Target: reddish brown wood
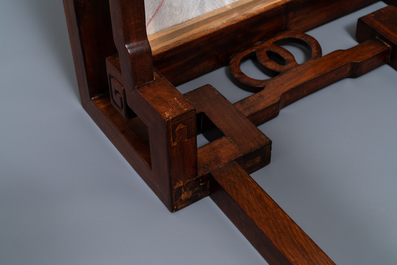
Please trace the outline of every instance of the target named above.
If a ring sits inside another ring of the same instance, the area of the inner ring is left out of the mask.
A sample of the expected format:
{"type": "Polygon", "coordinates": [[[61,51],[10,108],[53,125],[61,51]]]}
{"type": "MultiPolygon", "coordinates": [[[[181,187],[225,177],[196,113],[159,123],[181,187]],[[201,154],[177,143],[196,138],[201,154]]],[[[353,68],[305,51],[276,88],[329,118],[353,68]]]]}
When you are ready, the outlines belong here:
{"type": "Polygon", "coordinates": [[[109,0],[114,42],[119,54],[120,60],[121,72],[123,77],[124,85],[127,90],[131,90],[145,83],[153,80],[153,69],[151,49],[147,38],[146,29],[144,5],[144,0],[136,0],[132,1],[128,0],[109,0]]]}
{"type": "Polygon", "coordinates": [[[363,17],[358,20],[356,35],[356,37],[359,42],[363,42],[373,38],[377,38],[384,42],[386,45],[390,46],[392,50],[390,55],[389,64],[397,70],[397,14],[397,7],[393,6],[389,6],[387,7],[375,12],[368,16],[363,17]]]}
{"type": "MultiPolygon", "coordinates": [[[[197,172],[196,114],[195,109],[183,98],[182,94],[157,72],[154,72],[154,80],[144,84],[130,91],[123,90],[125,93],[122,101],[127,102],[132,112],[138,116],[132,119],[140,119],[147,127],[147,135],[144,139],[148,138],[150,145],[144,153],[150,153],[150,161],[151,169],[143,178],[148,182],[153,184],[153,189],[170,211],[176,211],[208,195],[208,191],[197,172]]],[[[119,58],[118,56],[111,56],[106,59],[108,72],[110,79],[123,80],[119,58]]],[[[123,114],[125,114],[120,109],[116,109],[123,114]]],[[[145,132],[140,132],[141,136],[145,132]]],[[[135,139],[135,141],[140,141],[140,139],[135,139]]]]}
{"type": "Polygon", "coordinates": [[[321,57],[322,53],[320,44],[312,37],[306,34],[294,32],[284,32],[273,37],[261,44],[250,48],[238,54],[232,58],[229,66],[233,77],[241,86],[245,90],[253,92],[258,92],[268,85],[268,83],[272,81],[271,79],[259,80],[251,78],[244,74],[239,65],[245,60],[251,57],[256,57],[265,69],[274,74],[279,74],[290,70],[297,67],[298,65],[293,55],[287,50],[281,47],[280,45],[291,43],[301,44],[309,50],[311,54],[309,61],[317,59],[321,57]],[[279,60],[282,60],[281,64],[275,61],[271,57],[272,54],[278,56],[279,60]]]}
{"type": "Polygon", "coordinates": [[[311,264],[315,265],[320,264],[335,264],[273,200],[235,161],[216,170],[210,173],[213,180],[211,198],[224,212],[247,238],[263,257],[271,264],[311,264]]]}
{"type": "Polygon", "coordinates": [[[117,52],[112,37],[112,33],[108,0],[63,0],[72,50],[77,78],[81,99],[83,106],[93,97],[107,93],[108,89],[108,85],[106,71],[105,58],[117,52]]]}
{"type": "Polygon", "coordinates": [[[235,147],[232,142],[225,137],[222,137],[208,144],[203,146],[198,149],[198,174],[203,176],[216,169],[230,162],[230,161],[234,161],[243,155],[240,150],[235,147]]]}
{"type": "Polygon", "coordinates": [[[313,25],[321,25],[327,23],[340,17],[346,15],[373,3],[378,1],[365,0],[357,1],[344,1],[336,0],[338,1],[318,0],[295,0],[288,3],[288,31],[295,31],[304,32],[308,30],[313,28],[313,25]]]}
{"type": "Polygon", "coordinates": [[[262,47],[256,46],[271,35],[287,29],[306,30],[374,2],[370,0],[334,1],[300,0],[283,2],[246,19],[242,18],[226,27],[216,27],[193,42],[188,41],[157,54],[154,60],[156,66],[175,83],[180,83],[226,64],[232,56],[246,47],[255,47],[236,59],[231,68],[237,68],[242,59],[254,50],[264,65],[280,74],[274,79],[264,82],[245,82],[241,72],[234,76],[257,93],[233,105],[229,102],[211,86],[205,86],[183,96],[165,77],[154,69],[144,27],[143,0],[110,0],[110,9],[107,0],[64,0],[65,9],[83,106],[100,127],[153,190],[170,211],[176,211],[213,192],[211,196],[267,260],[273,264],[334,264],[313,242],[247,174],[264,166],[270,162],[271,141],[252,124],[260,124],[277,115],[281,108],[342,78],[359,76],[385,63],[396,67],[396,8],[389,7],[361,19],[358,28],[358,38],[361,44],[347,51],[337,51],[320,58],[318,45],[312,39],[301,34],[292,34],[293,38],[309,43],[315,58],[299,66],[288,53],[274,46],[263,52],[262,47]],[[281,66],[269,60],[267,50],[285,58],[285,65],[281,66]],[[197,150],[196,133],[203,133],[211,142],[197,150]]]}
{"type": "Polygon", "coordinates": [[[236,19],[236,23],[226,27],[219,26],[213,28],[207,33],[190,41],[184,42],[171,49],[154,55],[154,64],[159,71],[174,85],[178,85],[219,68],[227,65],[232,55],[242,49],[285,30],[287,24],[285,4],[275,4],[271,9],[267,9],[265,14],[258,12],[255,16],[245,19],[236,19]],[[182,75],[178,74],[181,72],[185,73],[182,75]],[[206,46],[201,44],[206,42],[206,46]]]}
{"type": "Polygon", "coordinates": [[[110,0],[110,9],[113,35],[113,39],[115,43],[118,53],[117,63],[120,69],[116,69],[112,66],[116,63],[106,63],[107,67],[110,98],[113,105],[125,118],[129,119],[135,116],[127,101],[127,92],[135,88],[153,80],[153,72],[152,55],[146,32],[144,4],[143,0],[132,1],[126,0],[110,0]]]}
{"type": "Polygon", "coordinates": [[[372,39],[348,50],[342,50],[336,51],[318,59],[307,62],[303,65],[297,66],[283,73],[269,81],[261,91],[234,104],[236,108],[246,115],[254,124],[259,125],[278,115],[280,109],[318,90],[347,77],[356,77],[366,73],[388,62],[390,54],[390,48],[381,41],[376,39],[372,39]]]}
{"type": "MultiPolygon", "coordinates": [[[[263,167],[270,162],[271,141],[239,111],[214,88],[208,85],[183,95],[196,109],[197,113],[202,113],[209,118],[214,126],[221,131],[225,138],[223,144],[229,145],[229,148],[233,148],[232,152],[233,156],[227,156],[234,159],[225,162],[227,163],[236,160],[247,172],[252,172],[263,167]]],[[[204,154],[210,158],[209,161],[221,161],[217,158],[220,151],[210,147],[212,144],[211,142],[207,148],[214,150],[210,153],[204,154]]],[[[216,168],[210,166],[207,159],[203,161],[199,159],[199,166],[201,173],[204,167],[210,171],[216,168]]],[[[198,132],[207,130],[209,128],[203,128],[202,123],[199,119],[198,124],[198,132]]],[[[215,162],[211,165],[217,165],[215,162]]],[[[217,141],[216,145],[220,144],[217,141]]],[[[221,166],[224,164],[217,164],[221,166]]]]}
{"type": "Polygon", "coordinates": [[[194,195],[190,189],[194,187],[194,183],[201,181],[197,178],[197,154],[196,131],[196,116],[195,109],[188,103],[184,99],[181,93],[174,88],[166,79],[161,77],[129,92],[127,95],[128,102],[139,118],[147,125],[149,134],[152,171],[150,177],[156,184],[158,189],[162,191],[161,197],[163,201],[171,211],[175,211],[197,200],[202,197],[200,187],[194,195]]]}
{"type": "Polygon", "coordinates": [[[228,65],[231,57],[240,50],[254,45],[259,41],[264,40],[284,31],[298,31],[303,32],[340,17],[378,1],[374,0],[336,0],[332,1],[324,0],[294,0],[284,2],[273,6],[265,11],[247,19],[237,19],[235,24],[225,27],[220,26],[213,28],[210,32],[188,42],[184,42],[176,46],[169,50],[155,54],[153,59],[155,67],[174,85],[179,85],[192,79],[222,67],[228,65]],[[206,46],[201,44],[206,42],[206,46]],[[185,74],[180,75],[181,71],[185,74]]]}
{"type": "MultiPolygon", "coordinates": [[[[176,111],[172,109],[176,106],[170,102],[170,114],[169,119],[164,120],[160,111],[167,112],[167,108],[159,109],[149,107],[145,116],[130,119],[127,123],[125,118],[112,106],[108,98],[104,97],[89,101],[86,106],[88,112],[94,120],[118,149],[170,211],[174,211],[191,203],[189,196],[181,201],[174,194],[176,185],[181,191],[183,187],[178,186],[177,183],[182,179],[190,177],[194,180],[197,178],[196,167],[197,162],[194,158],[194,155],[188,154],[189,159],[175,155],[176,151],[181,150],[186,150],[186,145],[196,147],[196,138],[194,137],[185,142],[170,147],[170,133],[175,126],[182,117],[191,117],[191,113],[195,110],[190,108],[176,111]],[[173,156],[173,161],[180,161],[187,166],[186,172],[180,163],[176,165],[171,165],[169,160],[171,155],[173,156]],[[179,171],[180,175],[174,171],[179,171]]],[[[134,97],[139,98],[146,98],[145,94],[139,93],[137,88],[134,97]]],[[[143,111],[147,105],[141,105],[143,111]]],[[[195,126],[195,119],[190,125],[195,126]]],[[[155,83],[151,85],[155,88],[155,83]]]]}
{"type": "MultiPolygon", "coordinates": [[[[288,5],[277,5],[249,19],[238,19],[234,25],[229,27],[216,29],[210,34],[203,35],[193,41],[183,43],[170,50],[165,50],[155,54],[153,59],[154,65],[172,84],[178,85],[228,64],[231,56],[243,48],[251,46],[257,42],[287,30],[298,30],[312,28],[353,11],[357,10],[369,4],[376,2],[376,0],[328,1],[312,1],[300,1],[299,5],[292,3],[295,1],[289,1],[288,5]],[[318,19],[312,19],[313,14],[318,19]],[[317,8],[313,11],[314,3],[317,8]],[[297,17],[302,19],[291,19],[297,17]],[[312,16],[304,15],[308,13],[312,16]],[[201,43],[206,43],[205,47],[201,43]]],[[[80,93],[85,101],[108,92],[108,86],[105,64],[105,58],[117,53],[113,40],[112,27],[110,17],[109,0],[63,0],[64,4],[75,65],[79,83],[80,93]]]]}

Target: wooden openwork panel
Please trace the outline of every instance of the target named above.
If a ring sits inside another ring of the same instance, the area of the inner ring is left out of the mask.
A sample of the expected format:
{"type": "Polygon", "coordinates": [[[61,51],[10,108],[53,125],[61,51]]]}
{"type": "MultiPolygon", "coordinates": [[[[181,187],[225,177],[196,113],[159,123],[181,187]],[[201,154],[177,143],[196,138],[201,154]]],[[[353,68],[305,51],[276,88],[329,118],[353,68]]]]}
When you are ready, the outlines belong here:
{"type": "Polygon", "coordinates": [[[95,4],[87,0],[64,0],[79,82],[83,105],[98,124],[171,212],[179,210],[209,195],[270,264],[335,264],[249,175],[270,163],[272,141],[256,127],[277,116],[281,108],[342,79],[360,76],[386,63],[397,69],[397,8],[391,5],[359,19],[357,27],[357,40],[361,43],[347,50],[338,50],[323,56],[318,42],[304,31],[373,2],[369,1],[350,1],[341,6],[342,1],[244,1],[238,4],[239,16],[223,11],[219,13],[220,17],[229,18],[225,23],[216,24],[214,16],[206,16],[212,26],[197,30],[196,34],[186,34],[182,25],[166,31],[172,35],[180,31],[186,37],[170,43],[159,33],[151,42],[146,33],[143,1],[118,0],[102,1],[95,4]],[[182,95],[174,86],[227,64],[236,83],[242,88],[254,94],[232,104],[214,87],[207,85],[182,95]],[[267,80],[260,80],[249,77],[241,70],[242,61],[255,57],[262,68],[274,77],[267,80]],[[294,43],[306,48],[310,60],[298,65],[293,55],[281,46],[286,43],[294,43]],[[197,148],[197,135],[202,133],[210,143],[197,148]],[[103,21],[95,20],[91,15],[96,12],[106,15],[103,21]],[[104,42],[100,48],[91,46],[98,37],[104,42]],[[301,16],[318,10],[310,20],[303,20],[301,16]],[[90,4],[95,7],[94,11],[84,10],[90,4]],[[165,44],[156,43],[156,38],[165,40],[165,44]],[[99,35],[98,28],[104,29],[99,35]]]}

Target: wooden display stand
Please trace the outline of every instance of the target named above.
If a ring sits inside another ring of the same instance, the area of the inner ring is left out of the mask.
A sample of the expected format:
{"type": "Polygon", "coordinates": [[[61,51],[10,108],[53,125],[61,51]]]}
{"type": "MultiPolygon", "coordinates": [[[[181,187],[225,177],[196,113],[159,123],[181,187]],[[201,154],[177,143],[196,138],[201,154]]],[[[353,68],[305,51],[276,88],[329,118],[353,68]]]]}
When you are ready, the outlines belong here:
{"type": "MultiPolygon", "coordinates": [[[[344,78],[360,76],[386,63],[397,69],[397,8],[391,5],[360,19],[357,26],[357,39],[361,44],[348,50],[336,51],[322,57],[321,48],[317,41],[303,32],[375,2],[371,0],[332,1],[310,0],[241,0],[230,7],[218,10],[148,37],[146,33],[143,0],[64,0],[64,4],[82,103],[88,113],[172,213],[206,196],[210,196],[270,264],[334,264],[332,260],[316,245],[249,175],[270,163],[271,140],[255,127],[275,117],[280,109],[307,95],[344,78]],[[256,93],[232,105],[210,84],[183,95],[174,87],[180,84],[228,64],[235,80],[242,88],[256,93]],[[261,64],[276,77],[266,81],[249,78],[240,69],[241,62],[255,55],[261,64]],[[305,46],[311,54],[310,60],[299,66],[291,54],[279,46],[286,42],[293,42],[305,46]],[[197,149],[197,135],[201,133],[211,142],[197,149]]],[[[396,1],[385,1],[392,4],[396,1]]]]}

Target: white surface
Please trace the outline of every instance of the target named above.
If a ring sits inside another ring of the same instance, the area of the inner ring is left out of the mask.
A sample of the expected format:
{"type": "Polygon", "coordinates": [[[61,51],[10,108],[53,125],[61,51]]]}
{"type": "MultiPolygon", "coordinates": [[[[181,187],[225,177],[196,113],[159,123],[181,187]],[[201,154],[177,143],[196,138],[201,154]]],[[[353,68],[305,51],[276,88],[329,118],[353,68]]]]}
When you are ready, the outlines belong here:
{"type": "Polygon", "coordinates": [[[217,9],[238,1],[239,0],[147,0],[145,3],[147,29],[148,35],[156,32],[184,22],[188,20],[217,9]]]}
{"type": "MultiPolygon", "coordinates": [[[[3,1],[0,11],[0,210],[0,265],[82,264],[86,265],[117,264],[236,264],[267,264],[208,197],[174,215],[169,212],[118,152],[81,107],[78,96],[77,86],[61,1],[39,0],[3,1]]],[[[252,175],[264,188],[320,246],[338,264],[397,264],[397,211],[396,207],[397,165],[396,115],[397,111],[397,72],[386,65],[360,78],[343,80],[282,110],[279,117],[259,127],[273,140],[272,164],[252,175]]],[[[310,32],[323,46],[324,54],[339,48],[348,48],[357,44],[352,37],[357,17],[384,6],[380,3],[310,32]]],[[[180,87],[183,92],[209,82],[234,102],[248,94],[234,86],[228,79],[224,68],[180,87]]],[[[254,76],[255,70],[248,64],[245,69],[254,76]]]]}

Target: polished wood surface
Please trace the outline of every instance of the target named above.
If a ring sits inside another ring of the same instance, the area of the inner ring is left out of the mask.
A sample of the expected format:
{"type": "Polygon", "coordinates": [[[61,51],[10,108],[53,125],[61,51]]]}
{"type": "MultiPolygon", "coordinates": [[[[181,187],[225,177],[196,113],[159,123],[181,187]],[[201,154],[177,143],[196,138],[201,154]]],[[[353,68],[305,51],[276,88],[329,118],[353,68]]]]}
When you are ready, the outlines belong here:
{"type": "Polygon", "coordinates": [[[254,124],[259,125],[278,115],[280,109],[326,86],[348,77],[356,77],[366,73],[388,62],[391,50],[389,46],[375,38],[367,41],[357,46],[345,51],[342,50],[336,51],[318,59],[309,61],[299,66],[293,67],[282,73],[268,82],[261,91],[236,103],[235,106],[251,120],[254,124]]]}
{"type": "MultiPolygon", "coordinates": [[[[234,17],[225,23],[217,24],[197,34],[178,41],[163,48],[153,50],[154,59],[154,64],[159,71],[174,85],[179,85],[195,78],[224,66],[228,65],[230,58],[241,50],[254,45],[258,42],[271,37],[283,31],[296,31],[303,32],[328,22],[371,4],[377,2],[374,0],[352,0],[348,1],[342,0],[333,1],[319,0],[292,0],[287,1],[273,1],[266,5],[262,5],[257,9],[253,9],[249,12],[241,16],[234,17]],[[181,71],[185,75],[179,75],[181,71]],[[206,43],[205,47],[201,43],[206,43]]],[[[264,1],[252,1],[260,3],[264,1]]]]}
{"type": "Polygon", "coordinates": [[[128,0],[109,0],[112,25],[113,37],[120,59],[120,66],[125,85],[128,90],[131,90],[140,85],[153,80],[153,73],[152,54],[148,39],[147,40],[144,6],[144,0],[136,0],[132,1],[128,0]]]}
{"type": "Polygon", "coordinates": [[[368,1],[331,2],[302,0],[292,1],[276,1],[219,26],[182,41],[152,56],[144,28],[143,1],[110,0],[110,7],[106,1],[95,2],[91,0],[64,0],[65,8],[83,106],[104,132],[142,177],[171,212],[179,210],[210,194],[213,199],[258,250],[272,264],[334,264],[331,260],[248,175],[270,162],[271,141],[255,127],[278,115],[280,109],[326,86],[344,78],[360,76],[386,63],[396,68],[396,7],[390,6],[360,19],[358,25],[357,38],[361,43],[352,49],[335,51],[321,58],[321,46],[312,38],[300,32],[279,33],[286,30],[304,31],[374,2],[368,1]],[[256,93],[232,105],[213,87],[208,85],[183,95],[173,86],[229,63],[234,78],[243,88],[256,93]],[[274,73],[275,77],[267,81],[255,80],[244,75],[240,68],[241,62],[250,56],[256,56],[263,66],[274,73]],[[307,47],[311,57],[308,62],[298,65],[290,53],[282,49],[279,45],[291,41],[307,47]],[[211,142],[197,149],[196,135],[201,133],[211,142]],[[104,19],[93,18],[97,14],[104,14],[104,19]]]}
{"type": "Polygon", "coordinates": [[[199,118],[197,123],[198,125],[198,133],[202,132],[209,140],[214,141],[213,131],[220,131],[216,138],[223,137],[225,142],[228,142],[227,146],[232,149],[228,154],[228,160],[223,160],[220,158],[226,148],[216,149],[210,146],[219,144],[210,142],[206,148],[212,149],[214,151],[202,153],[198,158],[199,174],[202,175],[209,173],[219,167],[231,161],[237,161],[247,172],[253,172],[267,165],[270,161],[271,141],[239,111],[214,88],[208,85],[183,95],[195,108],[199,118]],[[205,122],[205,118],[211,121],[210,126],[205,122]]]}
{"type": "Polygon", "coordinates": [[[192,19],[185,22],[157,32],[148,36],[154,56],[167,50],[175,48],[185,42],[192,41],[199,36],[206,35],[206,31],[219,26],[226,27],[230,24],[233,24],[235,19],[241,20],[243,16],[245,19],[257,13],[262,12],[259,10],[275,8],[273,6],[281,5],[286,3],[290,0],[239,0],[239,1],[192,19]]]}
{"type": "Polygon", "coordinates": [[[211,198],[222,210],[247,238],[251,243],[266,260],[270,264],[335,264],[276,203],[236,162],[233,162],[210,173],[213,180],[211,198]]]}
{"type": "Polygon", "coordinates": [[[396,14],[397,10],[397,7],[393,6],[389,6],[388,8],[385,8],[373,13],[371,16],[367,16],[363,17],[358,20],[357,28],[356,37],[359,42],[365,42],[365,41],[373,38],[377,38],[383,42],[387,45],[392,49],[389,60],[389,64],[395,69],[397,69],[397,34],[396,36],[397,28],[397,18],[396,14]]]}

